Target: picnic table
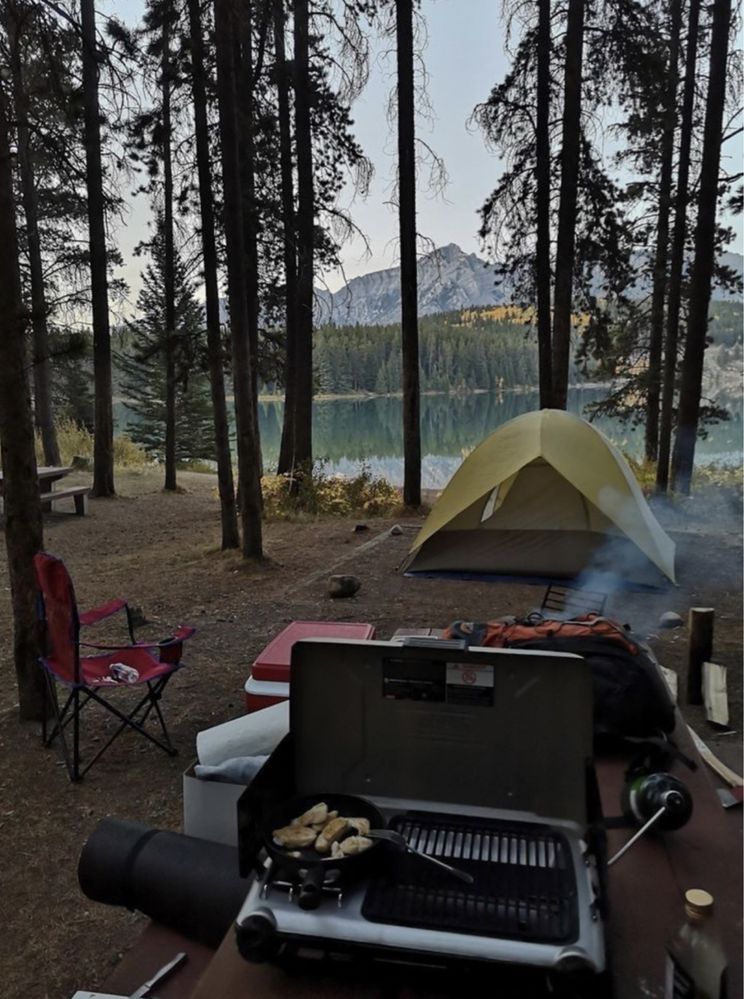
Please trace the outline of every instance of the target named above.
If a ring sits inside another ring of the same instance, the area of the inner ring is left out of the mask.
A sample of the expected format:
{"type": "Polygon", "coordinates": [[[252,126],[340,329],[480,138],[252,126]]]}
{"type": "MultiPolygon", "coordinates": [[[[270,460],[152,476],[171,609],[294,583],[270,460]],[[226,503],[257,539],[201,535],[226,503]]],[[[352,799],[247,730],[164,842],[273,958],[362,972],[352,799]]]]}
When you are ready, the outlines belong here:
{"type": "MultiPolygon", "coordinates": [[[[72,466],[38,466],[37,471],[38,484],[43,511],[47,512],[52,510],[52,503],[62,499],[73,499],[76,515],[83,516],[87,511],[87,497],[90,490],[88,486],[73,486],[57,490],[54,485],[73,471],[72,466]]],[[[4,491],[3,473],[0,469],[0,499],[3,495],[4,491]]]]}

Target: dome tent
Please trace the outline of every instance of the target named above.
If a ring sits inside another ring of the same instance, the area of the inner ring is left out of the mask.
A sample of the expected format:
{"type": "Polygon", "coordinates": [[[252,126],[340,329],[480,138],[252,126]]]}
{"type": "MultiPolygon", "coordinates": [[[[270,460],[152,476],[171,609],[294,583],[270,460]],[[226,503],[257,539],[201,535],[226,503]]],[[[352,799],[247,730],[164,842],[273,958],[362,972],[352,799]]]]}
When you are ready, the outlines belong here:
{"type": "Polygon", "coordinates": [[[674,580],[674,544],[655,519],[624,457],[596,427],[577,416],[561,410],[542,410],[524,414],[503,425],[476,447],[451,478],[417,536],[404,565],[406,573],[496,576],[510,575],[558,579],[611,576],[628,586],[657,587],[674,580]]]}

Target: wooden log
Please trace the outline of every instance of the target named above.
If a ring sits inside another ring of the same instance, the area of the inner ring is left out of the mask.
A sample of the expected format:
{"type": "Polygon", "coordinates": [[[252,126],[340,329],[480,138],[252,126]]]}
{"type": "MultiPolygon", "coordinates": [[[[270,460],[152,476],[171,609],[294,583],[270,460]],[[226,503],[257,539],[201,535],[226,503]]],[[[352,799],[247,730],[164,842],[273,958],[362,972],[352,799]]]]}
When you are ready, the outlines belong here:
{"type": "Polygon", "coordinates": [[[744,786],[744,779],[739,775],[728,767],[718,758],[690,726],[687,727],[699,754],[706,764],[726,782],[732,787],[736,788],[744,786]]]}
{"type": "Polygon", "coordinates": [[[729,712],[727,696],[727,675],[725,667],[706,661],[703,665],[703,692],[707,721],[726,727],[729,723],[729,712]]]}
{"type": "Polygon", "coordinates": [[[660,670],[670,692],[673,701],[676,704],[678,700],[678,678],[676,672],[663,666],[659,666],[660,670]]]}
{"type": "Polygon", "coordinates": [[[688,704],[703,704],[702,679],[703,662],[712,660],[713,650],[714,608],[691,608],[689,612],[689,637],[687,682],[686,691],[688,704]]]}

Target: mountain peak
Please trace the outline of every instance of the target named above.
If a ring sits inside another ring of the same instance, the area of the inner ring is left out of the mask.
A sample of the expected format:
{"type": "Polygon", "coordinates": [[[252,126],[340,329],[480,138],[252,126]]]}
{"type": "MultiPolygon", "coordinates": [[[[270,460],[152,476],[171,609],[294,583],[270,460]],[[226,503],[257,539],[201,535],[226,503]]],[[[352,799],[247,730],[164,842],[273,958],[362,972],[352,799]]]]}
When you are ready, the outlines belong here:
{"type": "MultiPolygon", "coordinates": [[[[453,242],[435,249],[418,260],[417,271],[419,315],[453,311],[474,306],[499,304],[503,299],[503,291],[495,286],[493,271],[475,254],[466,254],[459,245],[453,242]]],[[[334,294],[316,290],[318,322],[332,322],[340,325],[351,324],[389,324],[400,322],[400,272],[398,266],[356,277],[334,294]]]]}
{"type": "Polygon", "coordinates": [[[425,256],[428,258],[438,258],[447,262],[453,261],[467,256],[458,244],[453,242],[441,247],[435,249],[425,256]]]}

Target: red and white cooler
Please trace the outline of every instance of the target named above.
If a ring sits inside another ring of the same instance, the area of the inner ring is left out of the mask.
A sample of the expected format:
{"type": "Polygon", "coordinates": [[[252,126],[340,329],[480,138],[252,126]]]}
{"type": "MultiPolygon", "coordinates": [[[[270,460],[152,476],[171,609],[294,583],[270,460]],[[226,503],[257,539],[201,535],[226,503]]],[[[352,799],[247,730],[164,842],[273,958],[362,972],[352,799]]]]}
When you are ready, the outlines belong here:
{"type": "Polygon", "coordinates": [[[295,642],[307,638],[334,638],[352,640],[370,640],[376,635],[374,626],[364,623],[294,621],[276,636],[264,649],[255,660],[251,673],[245,685],[246,711],[251,713],[288,699],[290,687],[290,669],[292,648],[295,642]]]}

